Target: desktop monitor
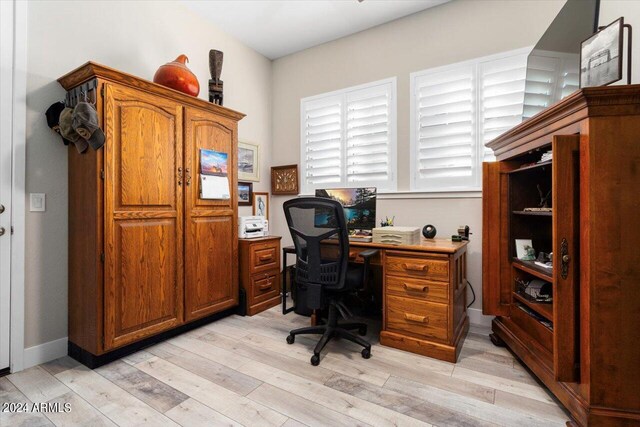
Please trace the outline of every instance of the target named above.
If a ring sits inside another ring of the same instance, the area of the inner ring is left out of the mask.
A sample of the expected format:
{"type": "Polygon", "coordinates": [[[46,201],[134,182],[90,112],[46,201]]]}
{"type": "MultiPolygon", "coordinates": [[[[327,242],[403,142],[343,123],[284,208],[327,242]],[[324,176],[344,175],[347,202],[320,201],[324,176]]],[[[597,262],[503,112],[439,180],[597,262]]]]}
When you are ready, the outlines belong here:
{"type": "MultiPolygon", "coordinates": [[[[375,228],[376,214],[376,187],[368,187],[364,188],[317,189],[314,196],[332,199],[340,202],[344,209],[347,226],[350,230],[370,230],[375,228]]],[[[331,219],[327,213],[317,212],[315,216],[315,227],[326,227],[331,226],[331,219]]]]}

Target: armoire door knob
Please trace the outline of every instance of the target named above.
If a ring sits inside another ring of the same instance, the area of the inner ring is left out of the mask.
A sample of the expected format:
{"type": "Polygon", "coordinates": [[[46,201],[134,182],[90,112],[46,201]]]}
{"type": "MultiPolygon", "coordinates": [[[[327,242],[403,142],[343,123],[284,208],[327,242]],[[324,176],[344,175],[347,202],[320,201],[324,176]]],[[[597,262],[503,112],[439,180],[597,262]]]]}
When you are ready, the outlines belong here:
{"type": "Polygon", "coordinates": [[[5,229],[4,227],[0,227],[0,236],[3,236],[5,233],[5,229]]]}

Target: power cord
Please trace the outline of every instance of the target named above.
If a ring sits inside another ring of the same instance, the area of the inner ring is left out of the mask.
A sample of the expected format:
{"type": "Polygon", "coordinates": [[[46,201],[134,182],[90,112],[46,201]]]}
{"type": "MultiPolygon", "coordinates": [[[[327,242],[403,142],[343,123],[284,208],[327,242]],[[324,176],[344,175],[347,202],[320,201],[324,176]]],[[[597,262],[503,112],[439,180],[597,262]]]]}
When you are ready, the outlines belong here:
{"type": "Polygon", "coordinates": [[[467,309],[468,308],[475,302],[476,298],[476,296],[473,288],[470,282],[467,279],[467,283],[469,287],[471,290],[473,297],[472,301],[467,305],[467,309]]]}

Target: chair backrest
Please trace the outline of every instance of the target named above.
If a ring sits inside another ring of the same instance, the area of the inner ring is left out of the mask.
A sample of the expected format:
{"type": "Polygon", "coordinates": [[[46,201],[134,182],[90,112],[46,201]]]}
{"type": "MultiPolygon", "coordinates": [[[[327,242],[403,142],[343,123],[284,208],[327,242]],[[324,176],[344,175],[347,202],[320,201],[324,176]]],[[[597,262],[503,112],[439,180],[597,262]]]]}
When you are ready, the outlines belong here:
{"type": "Polygon", "coordinates": [[[343,206],[339,202],[330,199],[314,197],[302,197],[286,201],[283,206],[287,222],[294,244],[297,256],[296,267],[296,281],[301,284],[308,283],[317,284],[330,289],[340,289],[344,287],[348,262],[349,243],[346,223],[343,206]]]}

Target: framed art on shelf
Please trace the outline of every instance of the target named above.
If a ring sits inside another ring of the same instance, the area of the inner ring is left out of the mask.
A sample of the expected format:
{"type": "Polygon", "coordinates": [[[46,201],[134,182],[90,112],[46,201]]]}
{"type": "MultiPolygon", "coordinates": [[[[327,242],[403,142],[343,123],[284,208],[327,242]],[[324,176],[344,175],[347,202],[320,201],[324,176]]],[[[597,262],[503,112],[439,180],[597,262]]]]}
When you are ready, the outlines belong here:
{"type": "Polygon", "coordinates": [[[245,181],[252,181],[256,182],[259,181],[259,145],[240,142],[238,144],[238,179],[245,181]]]}
{"type": "Polygon", "coordinates": [[[268,221],[269,217],[269,193],[265,192],[253,192],[253,216],[264,216],[268,221]]]}
{"type": "Polygon", "coordinates": [[[275,195],[299,195],[298,184],[298,164],[293,165],[279,166],[271,168],[271,192],[275,195]]]}
{"type": "Polygon", "coordinates": [[[623,52],[623,33],[624,21],[622,17],[615,21],[600,30],[581,43],[580,73],[579,86],[581,88],[607,85],[622,79],[622,71],[623,63],[622,58],[623,52]]]}
{"type": "Polygon", "coordinates": [[[249,182],[242,182],[238,181],[238,206],[251,206],[253,201],[253,183],[249,182]]]}

